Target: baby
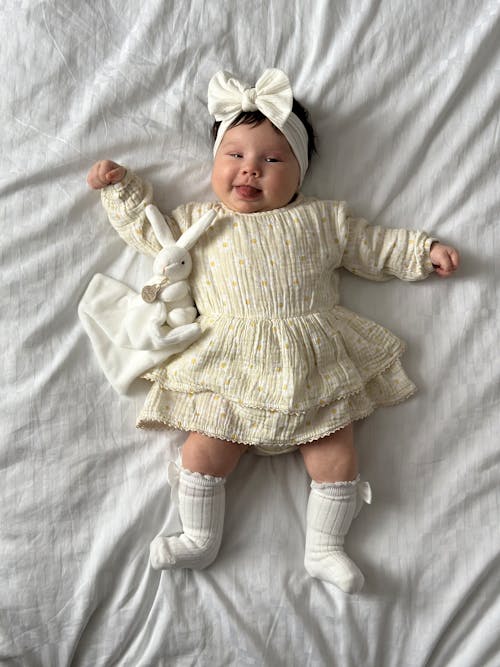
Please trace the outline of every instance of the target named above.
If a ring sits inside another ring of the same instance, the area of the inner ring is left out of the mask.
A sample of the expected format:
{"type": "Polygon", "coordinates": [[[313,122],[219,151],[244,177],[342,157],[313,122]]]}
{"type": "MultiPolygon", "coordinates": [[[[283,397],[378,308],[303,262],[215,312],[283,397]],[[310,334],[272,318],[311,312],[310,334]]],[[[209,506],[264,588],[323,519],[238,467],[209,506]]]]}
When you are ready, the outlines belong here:
{"type": "MultiPolygon", "coordinates": [[[[459,266],[458,252],[420,231],[380,228],[350,214],[344,203],[306,197],[299,191],[314,149],[314,134],[306,110],[294,99],[288,78],[279,69],[266,70],[253,88],[222,71],[209,81],[209,111],[215,116],[212,185],[217,201],[179,206],[166,221],[177,236],[210,209],[218,213],[214,223],[193,249],[192,291],[200,316],[201,336],[192,346],[145,374],[152,385],[137,425],[143,428],[177,428],[190,432],[182,448],[182,465],[178,480],[179,512],[184,532],[177,536],[157,536],[151,544],[150,557],[153,568],[204,568],[214,561],[220,547],[225,507],[225,481],[249,447],[269,455],[299,450],[312,481],[307,510],[305,567],[309,574],[352,594],[360,590],[365,578],[344,550],[344,538],[364,501],[371,502],[370,486],[360,480],[353,438],[353,422],[369,415],[377,407],[399,403],[416,390],[400,365],[405,344],[386,329],[338,305],[339,267],[378,282],[395,276],[408,281],[425,279],[434,269],[439,276],[450,276],[459,266]]],[[[151,188],[130,171],[107,159],[94,164],[87,179],[91,188],[102,190],[102,200],[111,222],[123,239],[140,251],[154,255],[161,249],[143,210],[152,200],[151,188]]]]}

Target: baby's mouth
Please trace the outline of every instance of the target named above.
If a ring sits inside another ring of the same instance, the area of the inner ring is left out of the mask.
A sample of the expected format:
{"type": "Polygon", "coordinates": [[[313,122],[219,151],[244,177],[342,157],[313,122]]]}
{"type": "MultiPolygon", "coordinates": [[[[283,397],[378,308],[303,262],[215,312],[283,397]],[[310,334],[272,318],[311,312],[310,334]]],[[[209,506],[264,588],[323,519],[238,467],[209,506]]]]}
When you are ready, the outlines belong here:
{"type": "Polygon", "coordinates": [[[253,199],[257,198],[260,194],[261,190],[252,186],[248,185],[236,185],[234,187],[237,193],[241,198],[246,199],[253,199]]]}

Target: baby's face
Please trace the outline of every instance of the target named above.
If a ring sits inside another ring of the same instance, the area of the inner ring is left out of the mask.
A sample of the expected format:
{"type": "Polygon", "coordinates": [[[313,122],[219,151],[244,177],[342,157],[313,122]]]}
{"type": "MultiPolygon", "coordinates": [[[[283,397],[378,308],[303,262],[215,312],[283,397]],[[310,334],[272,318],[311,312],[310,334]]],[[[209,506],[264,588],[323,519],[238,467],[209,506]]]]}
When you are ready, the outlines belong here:
{"type": "Polygon", "coordinates": [[[299,186],[300,172],[298,163],[285,137],[266,119],[261,125],[253,126],[244,123],[226,131],[215,157],[212,174],[212,188],[223,204],[232,210],[242,213],[250,213],[275,209],[285,206],[291,201],[299,186]]]}

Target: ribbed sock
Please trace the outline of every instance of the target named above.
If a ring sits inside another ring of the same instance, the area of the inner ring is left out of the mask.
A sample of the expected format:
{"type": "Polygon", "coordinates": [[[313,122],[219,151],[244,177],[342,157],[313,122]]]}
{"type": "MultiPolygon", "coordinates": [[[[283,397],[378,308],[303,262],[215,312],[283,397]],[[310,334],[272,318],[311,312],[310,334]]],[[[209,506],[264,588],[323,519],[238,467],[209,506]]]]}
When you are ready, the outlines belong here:
{"type": "Polygon", "coordinates": [[[179,513],[183,530],[182,534],[175,536],[158,535],[150,544],[150,561],[153,569],[187,568],[192,569],[203,569],[214,561],[219,550],[222,537],[225,507],[225,478],[193,473],[185,469],[181,469],[179,484],[179,513]]]}
{"type": "Polygon", "coordinates": [[[307,510],[306,544],[304,565],[311,576],[333,584],[346,593],[354,593],[360,591],[364,583],[363,575],[356,565],[347,555],[344,550],[344,540],[353,519],[359,511],[358,490],[359,479],[352,482],[320,483],[312,481],[307,510]]]}

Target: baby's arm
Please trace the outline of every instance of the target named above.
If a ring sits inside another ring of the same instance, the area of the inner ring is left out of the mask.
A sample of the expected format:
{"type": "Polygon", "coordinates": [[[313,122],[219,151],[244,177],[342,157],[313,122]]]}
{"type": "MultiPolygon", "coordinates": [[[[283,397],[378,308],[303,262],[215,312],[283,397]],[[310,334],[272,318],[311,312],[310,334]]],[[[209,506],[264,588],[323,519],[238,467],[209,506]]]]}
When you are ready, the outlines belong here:
{"type": "Polygon", "coordinates": [[[459,265],[458,253],[452,248],[438,242],[424,232],[407,229],[394,229],[371,225],[361,218],[356,218],[348,214],[342,204],[338,213],[338,222],[343,243],[342,265],[355,274],[372,280],[383,281],[395,277],[408,281],[423,280],[436,268],[437,273],[442,276],[449,275],[459,265]]]}
{"type": "MultiPolygon", "coordinates": [[[[153,201],[152,187],[126,168],[109,160],[101,160],[93,165],[87,177],[87,181],[90,187],[101,191],[101,201],[108,215],[109,221],[124,241],[141,253],[154,256],[162,249],[145,214],[145,207],[153,201]]],[[[179,230],[174,220],[166,218],[175,238],[179,237],[179,230]]]]}

